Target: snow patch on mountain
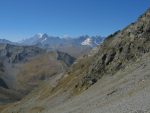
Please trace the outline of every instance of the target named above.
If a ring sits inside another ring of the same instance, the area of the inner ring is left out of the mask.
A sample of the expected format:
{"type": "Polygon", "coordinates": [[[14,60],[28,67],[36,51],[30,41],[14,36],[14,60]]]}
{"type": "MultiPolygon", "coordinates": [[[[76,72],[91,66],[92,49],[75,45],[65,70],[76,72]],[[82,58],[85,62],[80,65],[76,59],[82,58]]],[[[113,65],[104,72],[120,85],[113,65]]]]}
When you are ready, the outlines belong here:
{"type": "Polygon", "coordinates": [[[81,44],[82,45],[92,46],[93,43],[91,38],[88,38],[84,40],[81,44]]]}
{"type": "Polygon", "coordinates": [[[48,47],[46,46],[52,47],[58,45],[56,46],[63,45],[67,45],[65,46],[69,45],[84,46],[97,47],[95,46],[99,45],[103,38],[104,37],[98,36],[92,36],[92,37],[87,35],[81,36],[74,38],[69,37],[69,36],[66,38],[62,38],[55,36],[50,36],[45,33],[46,34],[39,33],[37,34],[32,37],[22,41],[21,44],[26,45],[36,45],[44,47],[44,46],[48,47]]]}

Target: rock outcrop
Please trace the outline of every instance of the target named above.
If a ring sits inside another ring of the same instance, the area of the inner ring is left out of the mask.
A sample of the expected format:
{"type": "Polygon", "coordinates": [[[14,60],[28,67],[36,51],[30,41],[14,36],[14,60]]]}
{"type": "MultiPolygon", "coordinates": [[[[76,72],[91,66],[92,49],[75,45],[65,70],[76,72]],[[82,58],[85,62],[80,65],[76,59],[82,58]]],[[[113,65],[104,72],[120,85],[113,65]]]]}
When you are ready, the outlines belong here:
{"type": "Polygon", "coordinates": [[[118,71],[119,70],[125,68],[128,64],[137,60],[146,53],[150,52],[150,10],[148,10],[144,15],[140,16],[138,20],[134,23],[131,24],[124,29],[120,31],[118,31],[111,35],[107,37],[104,41],[99,47],[99,49],[97,53],[93,55],[92,59],[93,59],[86,71],[85,74],[82,75],[83,77],[82,81],[80,85],[83,86],[85,85],[90,86],[91,82],[93,84],[105,74],[109,74],[112,75],[118,71]]]}

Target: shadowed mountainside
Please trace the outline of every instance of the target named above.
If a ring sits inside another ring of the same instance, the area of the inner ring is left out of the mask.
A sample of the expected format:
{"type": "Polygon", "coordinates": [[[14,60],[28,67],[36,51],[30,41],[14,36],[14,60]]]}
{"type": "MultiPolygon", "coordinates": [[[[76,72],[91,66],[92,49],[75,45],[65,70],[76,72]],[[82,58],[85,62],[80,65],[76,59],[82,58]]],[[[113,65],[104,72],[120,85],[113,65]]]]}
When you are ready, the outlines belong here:
{"type": "Polygon", "coordinates": [[[67,54],[62,52],[48,52],[48,53],[44,50],[37,47],[31,46],[19,46],[7,44],[0,44],[0,89],[1,87],[0,94],[0,100],[1,98],[0,104],[7,103],[12,102],[10,101],[15,101],[22,98],[22,97],[28,93],[33,89],[38,86],[41,81],[47,80],[53,77],[54,78],[61,73],[65,72],[65,71],[74,61],[76,59],[67,54]]]}

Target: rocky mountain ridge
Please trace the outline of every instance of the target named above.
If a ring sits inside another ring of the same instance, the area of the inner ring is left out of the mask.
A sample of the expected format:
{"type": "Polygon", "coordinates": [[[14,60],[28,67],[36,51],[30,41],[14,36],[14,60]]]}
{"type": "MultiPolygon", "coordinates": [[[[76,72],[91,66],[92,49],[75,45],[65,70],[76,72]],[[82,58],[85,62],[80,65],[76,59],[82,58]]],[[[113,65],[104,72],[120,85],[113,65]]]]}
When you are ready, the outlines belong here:
{"type": "Polygon", "coordinates": [[[110,74],[111,75],[115,74],[118,70],[125,68],[128,64],[137,60],[146,53],[150,52],[150,27],[150,20],[149,22],[150,14],[150,10],[148,10],[145,14],[139,17],[138,21],[135,22],[123,29],[123,30],[115,32],[115,33],[107,37],[104,41],[99,47],[99,48],[98,52],[89,59],[94,59],[90,63],[88,68],[86,67],[87,68],[85,72],[80,73],[80,74],[83,78],[77,86],[82,87],[88,87],[96,82],[106,74],[110,74]]]}
{"type": "Polygon", "coordinates": [[[7,44],[23,46],[36,46],[40,48],[45,49],[48,51],[62,51],[62,52],[70,54],[72,56],[77,58],[78,57],[88,53],[91,49],[96,47],[97,46],[103,41],[104,37],[98,36],[91,36],[85,35],[74,38],[72,37],[66,37],[62,38],[57,36],[50,36],[46,33],[44,34],[39,33],[30,38],[28,38],[18,42],[12,42],[4,39],[0,39],[0,43],[3,44],[7,44]]]}
{"type": "Polygon", "coordinates": [[[86,35],[84,36],[80,36],[76,38],[72,38],[70,37],[66,38],[62,38],[55,36],[49,36],[49,35],[45,33],[46,34],[37,34],[34,36],[30,38],[26,39],[22,40],[24,41],[19,42],[24,45],[38,45],[42,47],[46,47],[48,46],[52,47],[54,46],[69,45],[77,45],[80,46],[78,45],[83,46],[81,45],[86,46],[94,47],[100,44],[100,43],[104,38],[100,36],[90,36],[86,35]],[[90,43],[86,43],[83,41],[89,40],[90,38],[90,43]]]}

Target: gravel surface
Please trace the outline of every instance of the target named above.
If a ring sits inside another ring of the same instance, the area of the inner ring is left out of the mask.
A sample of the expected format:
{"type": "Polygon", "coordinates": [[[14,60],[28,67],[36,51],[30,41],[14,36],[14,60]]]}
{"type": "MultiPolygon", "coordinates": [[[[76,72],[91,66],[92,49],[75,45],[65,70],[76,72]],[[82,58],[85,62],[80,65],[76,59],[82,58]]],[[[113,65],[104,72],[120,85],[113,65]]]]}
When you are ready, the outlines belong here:
{"type": "Polygon", "coordinates": [[[148,56],[144,56],[143,60],[139,62],[137,61],[136,63],[129,66],[125,69],[118,72],[116,75],[112,76],[106,76],[100,80],[94,85],[82,94],[69,100],[68,102],[64,103],[61,104],[61,105],[51,109],[49,109],[43,113],[149,113],[150,109],[150,60],[148,56]]]}

